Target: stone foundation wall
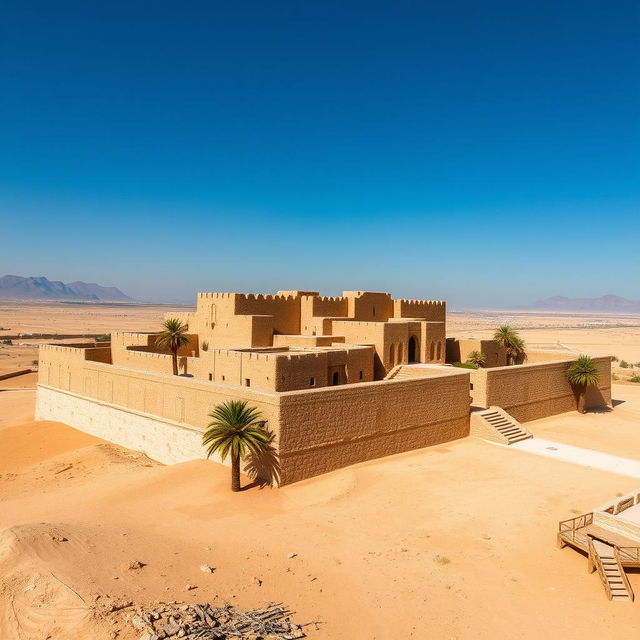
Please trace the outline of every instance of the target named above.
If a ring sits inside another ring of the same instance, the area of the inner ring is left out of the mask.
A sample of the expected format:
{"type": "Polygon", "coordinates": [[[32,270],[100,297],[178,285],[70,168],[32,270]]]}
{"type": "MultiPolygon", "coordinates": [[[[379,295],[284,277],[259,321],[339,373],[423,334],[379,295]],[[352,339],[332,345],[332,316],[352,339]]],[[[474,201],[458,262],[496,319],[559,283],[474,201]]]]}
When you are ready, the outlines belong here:
{"type": "Polygon", "coordinates": [[[190,460],[207,458],[201,443],[203,429],[200,429],[124,407],[119,407],[74,393],[39,384],[36,407],[36,419],[58,421],[95,436],[133,450],[141,451],[153,459],[166,464],[173,464],[190,460]]]}

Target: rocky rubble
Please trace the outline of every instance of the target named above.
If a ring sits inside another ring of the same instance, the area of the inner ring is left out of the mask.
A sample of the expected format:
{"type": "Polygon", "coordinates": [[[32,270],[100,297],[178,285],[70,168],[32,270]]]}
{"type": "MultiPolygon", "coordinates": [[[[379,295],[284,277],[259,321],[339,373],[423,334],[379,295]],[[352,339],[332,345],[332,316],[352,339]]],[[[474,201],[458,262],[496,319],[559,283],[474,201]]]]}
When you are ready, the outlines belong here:
{"type": "Polygon", "coordinates": [[[290,621],[293,613],[281,604],[268,603],[265,608],[242,611],[227,603],[219,607],[208,604],[194,604],[170,602],[161,604],[149,609],[135,607],[129,621],[141,634],[139,640],[159,640],[183,638],[187,640],[225,640],[229,639],[264,640],[294,640],[307,637],[302,628],[313,625],[317,630],[319,623],[315,622],[301,624],[290,621]]]}

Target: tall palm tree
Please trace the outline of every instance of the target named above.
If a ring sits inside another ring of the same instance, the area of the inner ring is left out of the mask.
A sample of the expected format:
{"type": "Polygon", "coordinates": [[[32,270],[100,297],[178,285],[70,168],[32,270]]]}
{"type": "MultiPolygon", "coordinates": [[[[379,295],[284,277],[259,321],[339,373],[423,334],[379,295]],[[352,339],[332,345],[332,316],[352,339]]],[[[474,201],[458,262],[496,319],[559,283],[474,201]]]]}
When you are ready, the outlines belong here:
{"type": "Polygon", "coordinates": [[[167,349],[172,353],[173,375],[178,375],[178,350],[183,346],[189,343],[189,338],[187,334],[188,327],[176,318],[169,318],[163,322],[162,326],[163,330],[156,336],[156,345],[163,349],[167,349]]]}
{"type": "Polygon", "coordinates": [[[494,339],[499,345],[505,349],[507,357],[507,365],[514,364],[518,358],[526,359],[526,349],[524,341],[520,337],[517,332],[507,325],[502,325],[494,332],[494,339]]]}
{"type": "Polygon", "coordinates": [[[229,454],[232,463],[231,489],[235,492],[240,491],[240,461],[250,454],[259,457],[265,454],[269,450],[271,438],[269,433],[265,428],[265,421],[261,419],[261,414],[256,408],[247,406],[247,401],[231,400],[218,405],[209,415],[213,420],[208,426],[208,430],[203,434],[203,445],[208,446],[207,458],[218,451],[223,462],[229,454]]]}
{"type": "Polygon", "coordinates": [[[585,413],[586,395],[587,386],[596,386],[600,380],[600,373],[594,360],[588,356],[584,355],[580,355],[576,360],[569,365],[565,373],[567,380],[573,388],[576,396],[577,406],[577,410],[581,413],[585,413]]]}
{"type": "Polygon", "coordinates": [[[483,367],[486,362],[486,358],[484,354],[480,351],[474,350],[469,353],[467,358],[467,362],[471,363],[479,367],[483,367]]]}

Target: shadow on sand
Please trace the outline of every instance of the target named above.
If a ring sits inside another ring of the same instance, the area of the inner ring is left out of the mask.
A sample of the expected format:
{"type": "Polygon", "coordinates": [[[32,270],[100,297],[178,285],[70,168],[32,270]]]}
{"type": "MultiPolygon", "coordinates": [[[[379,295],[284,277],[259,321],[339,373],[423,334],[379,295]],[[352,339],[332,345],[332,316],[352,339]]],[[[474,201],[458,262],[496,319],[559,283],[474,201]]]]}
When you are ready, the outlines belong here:
{"type": "Polygon", "coordinates": [[[269,431],[269,442],[265,451],[262,455],[258,456],[252,455],[248,457],[243,471],[252,479],[251,483],[245,486],[242,490],[246,490],[257,487],[263,488],[267,486],[277,486],[280,481],[280,464],[276,449],[273,444],[275,434],[269,431]]]}

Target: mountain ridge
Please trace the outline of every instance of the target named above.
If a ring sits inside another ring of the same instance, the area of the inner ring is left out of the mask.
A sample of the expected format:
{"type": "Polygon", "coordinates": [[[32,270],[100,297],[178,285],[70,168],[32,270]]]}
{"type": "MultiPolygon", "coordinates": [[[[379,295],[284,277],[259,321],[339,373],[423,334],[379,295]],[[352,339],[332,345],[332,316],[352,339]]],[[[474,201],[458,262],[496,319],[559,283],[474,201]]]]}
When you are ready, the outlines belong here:
{"type": "Polygon", "coordinates": [[[0,276],[0,299],[23,300],[73,300],[123,302],[135,301],[116,287],[107,287],[94,283],[89,283],[78,281],[66,284],[60,281],[50,280],[44,276],[34,277],[26,277],[11,275],[0,276]]]}
{"type": "Polygon", "coordinates": [[[534,309],[556,311],[597,311],[615,313],[640,313],[640,301],[635,301],[619,296],[612,294],[609,294],[594,298],[571,298],[563,296],[552,296],[542,300],[538,300],[527,308],[534,309]]]}

